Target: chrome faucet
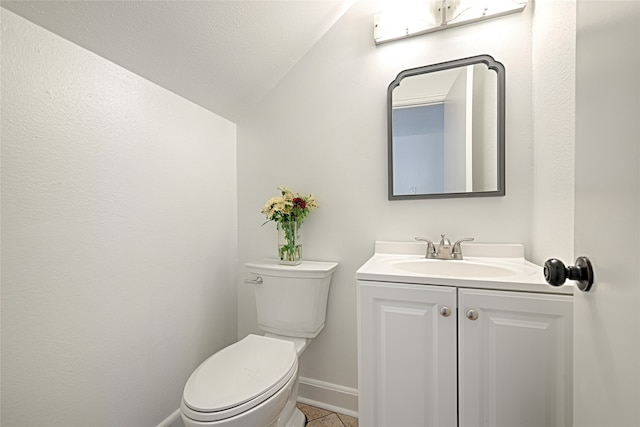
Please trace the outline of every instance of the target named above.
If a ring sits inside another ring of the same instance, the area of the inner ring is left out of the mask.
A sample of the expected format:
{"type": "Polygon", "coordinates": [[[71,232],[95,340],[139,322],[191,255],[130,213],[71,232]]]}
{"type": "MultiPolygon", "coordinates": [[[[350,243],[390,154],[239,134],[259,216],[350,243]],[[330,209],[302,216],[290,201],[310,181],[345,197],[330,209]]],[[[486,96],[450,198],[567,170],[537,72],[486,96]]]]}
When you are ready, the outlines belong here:
{"type": "Polygon", "coordinates": [[[430,239],[423,237],[415,237],[415,241],[423,241],[427,243],[427,248],[425,258],[431,259],[450,260],[462,260],[463,257],[460,243],[464,242],[473,241],[475,238],[461,238],[452,245],[449,239],[443,234],[440,241],[437,252],[435,246],[430,239]]]}

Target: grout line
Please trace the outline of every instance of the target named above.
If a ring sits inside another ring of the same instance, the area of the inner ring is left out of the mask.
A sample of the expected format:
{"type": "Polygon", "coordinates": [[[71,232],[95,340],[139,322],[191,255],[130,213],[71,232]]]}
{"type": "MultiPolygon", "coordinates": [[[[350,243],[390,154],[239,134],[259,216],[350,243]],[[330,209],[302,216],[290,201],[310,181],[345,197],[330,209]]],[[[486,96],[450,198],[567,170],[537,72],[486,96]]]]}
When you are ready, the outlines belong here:
{"type": "Polygon", "coordinates": [[[313,422],[327,418],[331,416],[332,415],[336,415],[337,418],[339,422],[342,427],[346,427],[345,425],[340,418],[337,413],[333,412],[327,415],[314,419],[313,422]]]}
{"type": "MultiPolygon", "coordinates": [[[[333,415],[335,415],[335,418],[338,420],[339,426],[343,427],[347,427],[347,426],[341,417],[341,414],[345,416],[350,417],[349,415],[339,413],[339,412],[329,410],[321,408],[311,405],[302,403],[310,408],[317,409],[327,412],[326,415],[321,416],[317,418],[311,419],[307,418],[307,425],[314,423],[318,421],[322,422],[323,419],[331,417],[333,415]]],[[[306,418],[306,413],[305,416],[306,418]]]]}

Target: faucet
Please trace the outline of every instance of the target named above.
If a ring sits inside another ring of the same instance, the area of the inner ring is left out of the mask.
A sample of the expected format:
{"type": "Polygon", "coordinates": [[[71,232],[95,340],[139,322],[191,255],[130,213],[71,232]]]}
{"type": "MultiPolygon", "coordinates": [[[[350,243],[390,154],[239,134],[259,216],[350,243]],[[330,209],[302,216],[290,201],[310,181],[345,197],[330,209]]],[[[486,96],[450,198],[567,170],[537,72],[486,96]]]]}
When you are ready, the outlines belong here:
{"type": "Polygon", "coordinates": [[[425,258],[429,259],[452,260],[463,260],[461,245],[462,242],[474,241],[474,238],[464,238],[457,240],[452,246],[449,239],[442,233],[437,252],[435,246],[430,239],[423,237],[415,237],[415,241],[422,241],[427,242],[427,248],[425,258]]]}

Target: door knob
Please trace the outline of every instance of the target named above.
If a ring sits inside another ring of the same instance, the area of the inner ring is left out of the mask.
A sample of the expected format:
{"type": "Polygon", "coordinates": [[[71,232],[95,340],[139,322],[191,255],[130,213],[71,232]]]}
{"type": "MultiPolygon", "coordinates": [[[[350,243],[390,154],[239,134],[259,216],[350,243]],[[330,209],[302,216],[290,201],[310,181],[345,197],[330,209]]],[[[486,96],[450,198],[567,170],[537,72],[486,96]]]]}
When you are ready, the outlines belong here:
{"type": "Polygon", "coordinates": [[[593,284],[594,276],[593,269],[590,260],[586,257],[577,257],[575,266],[566,267],[562,261],[553,258],[546,261],[544,265],[544,276],[546,281],[553,286],[561,286],[567,279],[576,281],[579,289],[585,292],[589,291],[593,284]]]}
{"type": "Polygon", "coordinates": [[[476,310],[471,309],[466,312],[466,317],[470,320],[477,320],[478,318],[478,314],[476,310]]]}

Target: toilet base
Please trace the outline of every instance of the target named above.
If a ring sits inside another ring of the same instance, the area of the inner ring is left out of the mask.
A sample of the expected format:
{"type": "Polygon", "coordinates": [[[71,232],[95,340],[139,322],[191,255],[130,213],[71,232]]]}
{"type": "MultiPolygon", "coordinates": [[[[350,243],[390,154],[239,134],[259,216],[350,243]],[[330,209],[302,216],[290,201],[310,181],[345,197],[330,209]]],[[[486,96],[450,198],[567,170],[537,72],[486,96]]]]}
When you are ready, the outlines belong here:
{"type": "Polygon", "coordinates": [[[299,380],[298,373],[296,373],[296,378],[287,402],[285,406],[282,410],[275,426],[276,427],[304,427],[306,424],[306,416],[296,407],[297,403],[299,380]]]}
{"type": "Polygon", "coordinates": [[[290,423],[285,426],[287,427],[304,427],[306,424],[306,418],[304,414],[297,408],[296,408],[294,413],[292,417],[291,418],[290,423]]]}

